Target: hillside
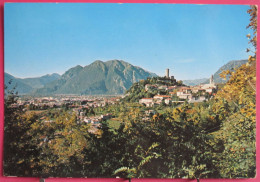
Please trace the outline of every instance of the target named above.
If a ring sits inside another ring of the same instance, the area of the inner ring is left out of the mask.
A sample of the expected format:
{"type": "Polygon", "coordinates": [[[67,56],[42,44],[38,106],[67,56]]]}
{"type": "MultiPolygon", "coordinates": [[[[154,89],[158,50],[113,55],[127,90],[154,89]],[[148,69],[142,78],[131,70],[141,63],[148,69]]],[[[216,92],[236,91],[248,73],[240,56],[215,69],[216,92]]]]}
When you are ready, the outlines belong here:
{"type": "Polygon", "coordinates": [[[25,79],[15,77],[8,73],[4,73],[4,76],[5,84],[8,88],[9,89],[13,89],[15,86],[15,91],[16,91],[20,94],[27,94],[33,92],[33,90],[40,88],[42,88],[47,84],[51,82],[60,78],[60,75],[56,73],[50,74],[45,75],[41,77],[29,78],[23,78],[25,79]],[[11,85],[7,83],[11,81],[11,85]]]}
{"type": "MultiPolygon", "coordinates": [[[[228,76],[226,80],[225,80],[220,77],[219,74],[226,70],[230,70],[233,71],[237,68],[246,63],[247,63],[248,60],[232,60],[234,61],[229,61],[228,63],[224,65],[220,68],[217,70],[218,71],[214,73],[213,78],[215,83],[226,83],[227,81],[228,79],[229,81],[229,77],[228,76]]],[[[209,79],[205,82],[203,83],[209,83],[209,79]]]]}
{"type": "MultiPolygon", "coordinates": [[[[228,82],[226,81],[230,78],[225,79],[227,80],[222,79],[219,75],[222,71],[229,70],[234,70],[247,62],[247,60],[232,60],[234,61],[230,61],[226,64],[221,67],[213,74],[213,78],[215,83],[223,83],[228,82]]],[[[183,80],[183,82],[185,85],[192,86],[201,84],[205,84],[209,83],[209,78],[204,78],[200,79],[188,80],[183,80]]]]}
{"type": "Polygon", "coordinates": [[[132,86],[132,84],[140,80],[145,79],[148,77],[158,76],[139,67],[134,66],[126,62],[118,60],[112,60],[106,62],[96,61],[91,64],[84,67],[80,66],[79,65],[70,69],[63,74],[60,79],[48,84],[43,88],[36,90],[35,94],[47,95],[48,94],[82,94],[87,95],[110,94],[122,94],[128,89],[132,86]]]}
{"type": "Polygon", "coordinates": [[[32,92],[33,88],[29,85],[23,82],[23,80],[15,77],[7,73],[4,73],[4,80],[6,87],[7,85],[7,90],[10,90],[15,88],[15,92],[16,91],[20,94],[24,94],[32,92]]]}
{"type": "Polygon", "coordinates": [[[22,82],[32,87],[33,88],[42,88],[47,84],[55,80],[58,80],[61,76],[59,74],[55,73],[51,74],[48,74],[41,77],[29,78],[21,79],[22,82]]]}

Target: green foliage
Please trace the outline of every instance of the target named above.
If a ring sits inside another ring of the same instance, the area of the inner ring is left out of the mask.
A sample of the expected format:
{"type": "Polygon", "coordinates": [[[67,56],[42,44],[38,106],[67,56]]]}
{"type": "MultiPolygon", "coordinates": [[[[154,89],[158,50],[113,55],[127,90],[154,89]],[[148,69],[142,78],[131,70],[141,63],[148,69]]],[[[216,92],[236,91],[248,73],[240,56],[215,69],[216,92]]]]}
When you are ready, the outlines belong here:
{"type": "Polygon", "coordinates": [[[221,156],[219,154],[219,160],[218,165],[222,173],[223,177],[229,178],[236,177],[255,177],[255,141],[256,103],[255,97],[256,95],[255,90],[256,80],[255,78],[256,74],[256,70],[255,63],[252,57],[250,57],[249,62],[246,64],[235,70],[235,72],[226,72],[231,74],[230,79],[220,92],[219,91],[215,99],[219,99],[218,100],[215,107],[226,108],[222,110],[218,109],[220,113],[220,116],[223,120],[223,124],[219,131],[215,134],[219,140],[221,140],[225,144],[225,148],[221,156]],[[227,170],[225,166],[230,166],[227,170]]]}
{"type": "MultiPolygon", "coordinates": [[[[230,75],[230,79],[216,96],[217,101],[215,107],[224,108],[226,109],[218,111],[221,115],[223,122],[222,126],[219,131],[215,131],[215,140],[220,141],[224,144],[224,150],[220,153],[223,155],[216,154],[218,161],[216,164],[220,171],[223,177],[227,178],[242,177],[248,178],[249,177],[255,177],[256,171],[255,143],[256,121],[256,55],[249,56],[248,62],[233,71],[228,70],[222,73],[223,78],[228,74],[230,75]]],[[[257,10],[256,6],[252,6],[248,12],[251,16],[251,21],[248,27],[253,28],[255,36],[252,38],[249,36],[251,44],[256,47],[256,16],[257,10]]]]}
{"type": "MultiPolygon", "coordinates": [[[[4,109],[5,113],[4,138],[4,175],[21,176],[28,176],[32,175],[32,167],[30,163],[36,159],[39,153],[39,152],[34,144],[30,143],[32,136],[29,132],[30,126],[36,121],[35,115],[31,115],[25,116],[22,111],[23,108],[19,107],[16,107],[17,99],[18,98],[17,93],[14,92],[15,88],[5,91],[5,100],[4,109]]],[[[33,170],[37,170],[37,166],[36,168],[33,170]]]]}
{"type": "Polygon", "coordinates": [[[153,143],[146,151],[139,145],[136,147],[134,155],[138,155],[134,157],[138,157],[141,160],[137,166],[131,168],[127,167],[121,167],[115,170],[114,175],[116,175],[120,173],[126,173],[124,176],[128,178],[133,178],[144,177],[149,174],[148,171],[142,170],[142,167],[150,162],[153,158],[158,159],[156,158],[161,157],[161,155],[155,152],[152,152],[154,148],[158,147],[159,145],[159,143],[153,143]]]}
{"type": "Polygon", "coordinates": [[[151,89],[147,91],[145,89],[145,85],[149,84],[168,85],[174,86],[175,85],[179,85],[179,86],[183,85],[182,82],[175,83],[173,80],[167,78],[161,77],[154,77],[150,78],[150,77],[145,80],[142,80],[138,82],[133,84],[126,92],[126,97],[121,101],[126,102],[137,102],[142,98],[151,98],[156,95],[159,94],[167,94],[167,92],[165,91],[161,91],[157,89],[151,89]]]}

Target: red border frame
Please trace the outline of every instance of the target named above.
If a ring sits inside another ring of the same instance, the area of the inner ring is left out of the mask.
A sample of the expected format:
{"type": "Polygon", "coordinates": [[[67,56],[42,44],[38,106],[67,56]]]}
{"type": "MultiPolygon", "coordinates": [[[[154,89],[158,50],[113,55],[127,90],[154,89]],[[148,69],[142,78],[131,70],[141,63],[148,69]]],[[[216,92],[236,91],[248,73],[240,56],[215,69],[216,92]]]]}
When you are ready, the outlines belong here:
{"type": "MultiPolygon", "coordinates": [[[[185,4],[217,4],[256,5],[260,5],[260,0],[73,0],[35,0],[0,0],[0,182],[39,182],[40,178],[16,177],[3,177],[3,150],[4,128],[4,3],[9,2],[37,2],[46,3],[44,2],[55,3],[57,2],[62,3],[67,3],[71,2],[76,3],[162,3],[185,4]]],[[[256,137],[257,144],[256,145],[257,152],[256,153],[256,162],[257,174],[255,178],[251,179],[202,179],[199,181],[206,182],[215,182],[219,181],[232,182],[230,181],[256,182],[260,181],[259,171],[260,163],[260,142],[260,136],[259,133],[256,137]]],[[[119,182],[128,181],[128,179],[104,178],[54,178],[48,178],[44,180],[47,182],[55,182],[59,181],[70,182],[103,182],[107,181],[112,182],[119,182]]],[[[258,111],[256,114],[257,122],[256,127],[258,132],[260,129],[259,123],[260,111],[260,97],[259,93],[260,85],[260,70],[259,72],[260,63],[257,59],[257,69],[256,74],[257,76],[256,111],[258,111]]],[[[154,181],[165,182],[169,181],[180,182],[194,181],[196,180],[174,179],[132,179],[132,181],[147,182],[154,181]]],[[[259,34],[260,26],[260,8],[258,8],[258,27],[257,31],[259,34]]],[[[257,40],[258,44],[260,41],[260,36],[258,34],[257,40]]],[[[259,58],[260,54],[257,50],[257,58],[259,58]]]]}

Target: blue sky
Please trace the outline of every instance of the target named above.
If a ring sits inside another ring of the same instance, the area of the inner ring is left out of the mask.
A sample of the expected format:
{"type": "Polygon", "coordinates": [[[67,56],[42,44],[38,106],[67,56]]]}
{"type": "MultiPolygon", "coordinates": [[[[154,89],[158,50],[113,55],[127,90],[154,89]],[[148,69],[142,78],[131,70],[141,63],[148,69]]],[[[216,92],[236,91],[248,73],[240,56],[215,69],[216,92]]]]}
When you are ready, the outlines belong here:
{"type": "Polygon", "coordinates": [[[249,46],[246,36],[251,31],[246,28],[250,18],[246,11],[250,7],[243,5],[195,5],[161,4],[121,4],[89,3],[82,4],[78,3],[6,3],[4,11],[5,61],[5,71],[17,77],[35,77],[54,72],[61,74],[70,68],[79,65],[85,66],[96,60],[105,61],[115,59],[123,60],[157,74],[163,76],[166,68],[170,68],[170,75],[174,75],[179,80],[192,79],[209,77],[223,65],[231,60],[247,59],[248,55],[245,51],[249,46]]]}

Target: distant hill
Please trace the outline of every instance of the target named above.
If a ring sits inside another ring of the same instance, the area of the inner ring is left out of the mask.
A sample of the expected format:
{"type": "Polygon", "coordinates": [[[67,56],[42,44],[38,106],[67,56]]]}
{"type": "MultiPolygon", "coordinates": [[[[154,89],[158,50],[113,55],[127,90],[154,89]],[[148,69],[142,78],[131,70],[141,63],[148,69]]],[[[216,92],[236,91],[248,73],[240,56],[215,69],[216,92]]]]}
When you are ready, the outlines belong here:
{"type": "Polygon", "coordinates": [[[25,83],[23,83],[22,79],[17,78],[7,73],[4,73],[4,80],[6,87],[7,85],[7,90],[11,90],[15,88],[15,92],[16,91],[20,94],[24,94],[32,92],[33,88],[29,85],[28,85],[25,83]]]}
{"type": "Polygon", "coordinates": [[[51,74],[48,74],[41,77],[29,78],[22,79],[22,82],[32,87],[33,88],[42,88],[47,84],[53,81],[58,80],[61,76],[59,74],[55,73],[51,74]]]}
{"type": "Polygon", "coordinates": [[[201,79],[187,80],[181,80],[184,82],[182,83],[189,86],[193,86],[198,85],[207,81],[209,79],[207,78],[203,78],[201,79]]]}
{"type": "MultiPolygon", "coordinates": [[[[215,83],[226,83],[229,78],[229,77],[225,80],[220,77],[219,75],[222,71],[227,70],[233,70],[233,71],[237,68],[246,63],[247,63],[248,60],[232,60],[234,61],[229,61],[228,63],[224,65],[220,68],[213,74],[213,79],[215,83]]],[[[209,79],[211,78],[202,78],[204,79],[187,80],[183,80],[183,82],[185,85],[192,86],[201,84],[205,84],[209,83],[209,79]]]]}
{"type": "Polygon", "coordinates": [[[29,78],[25,78],[23,79],[15,77],[7,73],[4,73],[4,75],[5,85],[8,86],[8,89],[13,89],[15,86],[15,90],[20,94],[27,94],[33,92],[33,90],[40,88],[42,88],[47,84],[60,78],[60,75],[56,73],[50,74],[45,75],[41,77],[29,78]],[[11,85],[7,83],[11,81],[11,85]]]}
{"type": "MultiPolygon", "coordinates": [[[[236,71],[235,70],[235,69],[240,67],[242,65],[247,63],[249,61],[247,60],[232,60],[234,61],[229,61],[228,63],[224,65],[215,72],[213,76],[213,79],[215,83],[223,83],[228,82],[226,81],[230,78],[229,77],[225,80],[220,77],[219,74],[226,70],[236,71]]],[[[209,79],[205,82],[203,83],[209,83],[209,79]]]]}
{"type": "Polygon", "coordinates": [[[128,89],[132,86],[132,84],[140,80],[145,79],[148,77],[153,77],[158,75],[148,72],[141,68],[120,60],[112,60],[106,62],[96,61],[91,64],[84,67],[78,65],[78,66],[72,68],[67,71],[57,80],[45,85],[42,89],[38,89],[33,93],[42,95],[55,94],[80,94],[87,95],[110,94],[122,94],[128,89]]]}

